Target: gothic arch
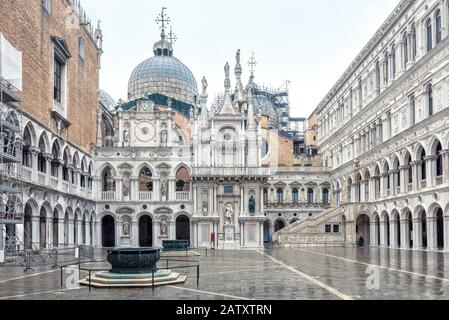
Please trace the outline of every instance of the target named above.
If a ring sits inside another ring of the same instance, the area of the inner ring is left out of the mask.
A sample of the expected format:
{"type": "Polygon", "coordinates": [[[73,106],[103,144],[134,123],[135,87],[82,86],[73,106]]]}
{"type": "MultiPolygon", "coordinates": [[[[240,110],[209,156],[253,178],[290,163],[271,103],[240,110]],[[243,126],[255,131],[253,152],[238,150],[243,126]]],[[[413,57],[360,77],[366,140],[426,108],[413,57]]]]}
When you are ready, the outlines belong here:
{"type": "Polygon", "coordinates": [[[24,135],[26,129],[28,129],[29,135],[30,133],[31,142],[31,146],[38,146],[37,135],[36,136],[36,131],[32,122],[30,121],[28,121],[24,127],[23,129],[22,136],[24,135]]]}
{"type": "Polygon", "coordinates": [[[50,151],[50,142],[47,134],[44,130],[40,136],[38,144],[39,147],[41,140],[43,143],[44,148],[45,146],[45,150],[41,150],[42,153],[49,153],[50,151]]]}
{"type": "Polygon", "coordinates": [[[153,178],[155,175],[155,171],[153,167],[147,162],[145,161],[146,162],[142,162],[139,166],[135,167],[133,174],[133,176],[137,176],[138,177],[143,169],[146,168],[147,168],[151,171],[153,178]]]}
{"type": "Polygon", "coordinates": [[[108,162],[106,162],[97,169],[97,175],[101,176],[105,168],[106,169],[108,166],[111,170],[112,174],[113,177],[117,177],[117,172],[114,166],[112,165],[108,162]]]}

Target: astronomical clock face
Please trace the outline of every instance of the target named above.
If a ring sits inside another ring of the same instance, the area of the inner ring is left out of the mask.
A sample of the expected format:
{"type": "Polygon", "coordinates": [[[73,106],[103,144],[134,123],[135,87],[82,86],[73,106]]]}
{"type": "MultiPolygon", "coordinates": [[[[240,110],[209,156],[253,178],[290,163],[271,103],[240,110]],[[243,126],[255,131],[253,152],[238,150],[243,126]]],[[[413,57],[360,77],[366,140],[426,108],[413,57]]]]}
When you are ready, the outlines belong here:
{"type": "Polygon", "coordinates": [[[148,142],[152,140],[154,138],[155,134],[155,129],[153,124],[149,122],[145,121],[140,123],[136,126],[135,130],[135,134],[137,139],[142,142],[148,142]]]}

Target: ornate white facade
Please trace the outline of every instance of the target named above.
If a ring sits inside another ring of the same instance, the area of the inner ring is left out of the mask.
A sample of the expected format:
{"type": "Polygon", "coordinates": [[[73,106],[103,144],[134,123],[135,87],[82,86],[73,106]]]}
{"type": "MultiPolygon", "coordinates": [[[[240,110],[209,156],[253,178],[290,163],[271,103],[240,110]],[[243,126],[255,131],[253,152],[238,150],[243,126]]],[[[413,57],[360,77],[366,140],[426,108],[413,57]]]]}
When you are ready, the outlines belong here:
{"type": "MultiPolygon", "coordinates": [[[[449,9],[447,1],[433,1],[406,0],[401,2],[392,14],[316,109],[319,121],[319,145],[323,166],[329,167],[336,194],[336,202],[340,209],[333,214],[324,213],[330,218],[340,217],[342,225],[341,244],[355,245],[360,236],[373,247],[378,245],[419,249],[449,249],[449,156],[449,72],[449,9]]],[[[292,233],[292,229],[283,231],[292,233]]]]}

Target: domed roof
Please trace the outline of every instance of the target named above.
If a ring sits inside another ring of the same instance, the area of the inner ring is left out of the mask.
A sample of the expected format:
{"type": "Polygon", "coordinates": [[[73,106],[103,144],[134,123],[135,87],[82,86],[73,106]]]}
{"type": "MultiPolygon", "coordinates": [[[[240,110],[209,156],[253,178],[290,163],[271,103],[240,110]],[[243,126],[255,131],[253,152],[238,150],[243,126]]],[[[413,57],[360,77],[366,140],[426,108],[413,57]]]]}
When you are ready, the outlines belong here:
{"type": "Polygon", "coordinates": [[[100,89],[99,92],[99,98],[102,104],[106,107],[111,110],[113,110],[116,103],[115,102],[113,98],[105,91],[100,89]]]}
{"type": "Polygon", "coordinates": [[[130,100],[139,98],[147,94],[149,95],[157,93],[185,103],[193,105],[198,94],[197,83],[191,70],[180,61],[173,56],[173,50],[171,44],[163,39],[154,45],[154,50],[155,56],[144,61],[135,68],[130,77],[128,85],[128,97],[130,100]]]}

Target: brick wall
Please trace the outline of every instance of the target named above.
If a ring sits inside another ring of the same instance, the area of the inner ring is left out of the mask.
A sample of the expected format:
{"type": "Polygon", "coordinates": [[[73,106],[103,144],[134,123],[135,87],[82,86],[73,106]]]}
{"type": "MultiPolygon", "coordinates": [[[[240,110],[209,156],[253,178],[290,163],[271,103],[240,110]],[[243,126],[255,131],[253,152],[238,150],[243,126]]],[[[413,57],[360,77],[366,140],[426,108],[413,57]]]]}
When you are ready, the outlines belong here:
{"type": "Polygon", "coordinates": [[[67,0],[51,0],[51,14],[46,13],[42,7],[41,0],[0,0],[0,30],[9,42],[23,53],[23,106],[24,112],[57,134],[56,124],[51,115],[53,99],[53,47],[52,36],[63,38],[67,43],[72,56],[68,62],[67,107],[67,116],[71,125],[61,138],[90,154],[90,145],[95,142],[98,101],[99,78],[98,59],[99,52],[83,27],[78,24],[71,24],[69,19],[72,18],[67,0]],[[78,37],[83,36],[85,47],[85,55],[84,60],[79,57],[78,50],[78,37]]]}

